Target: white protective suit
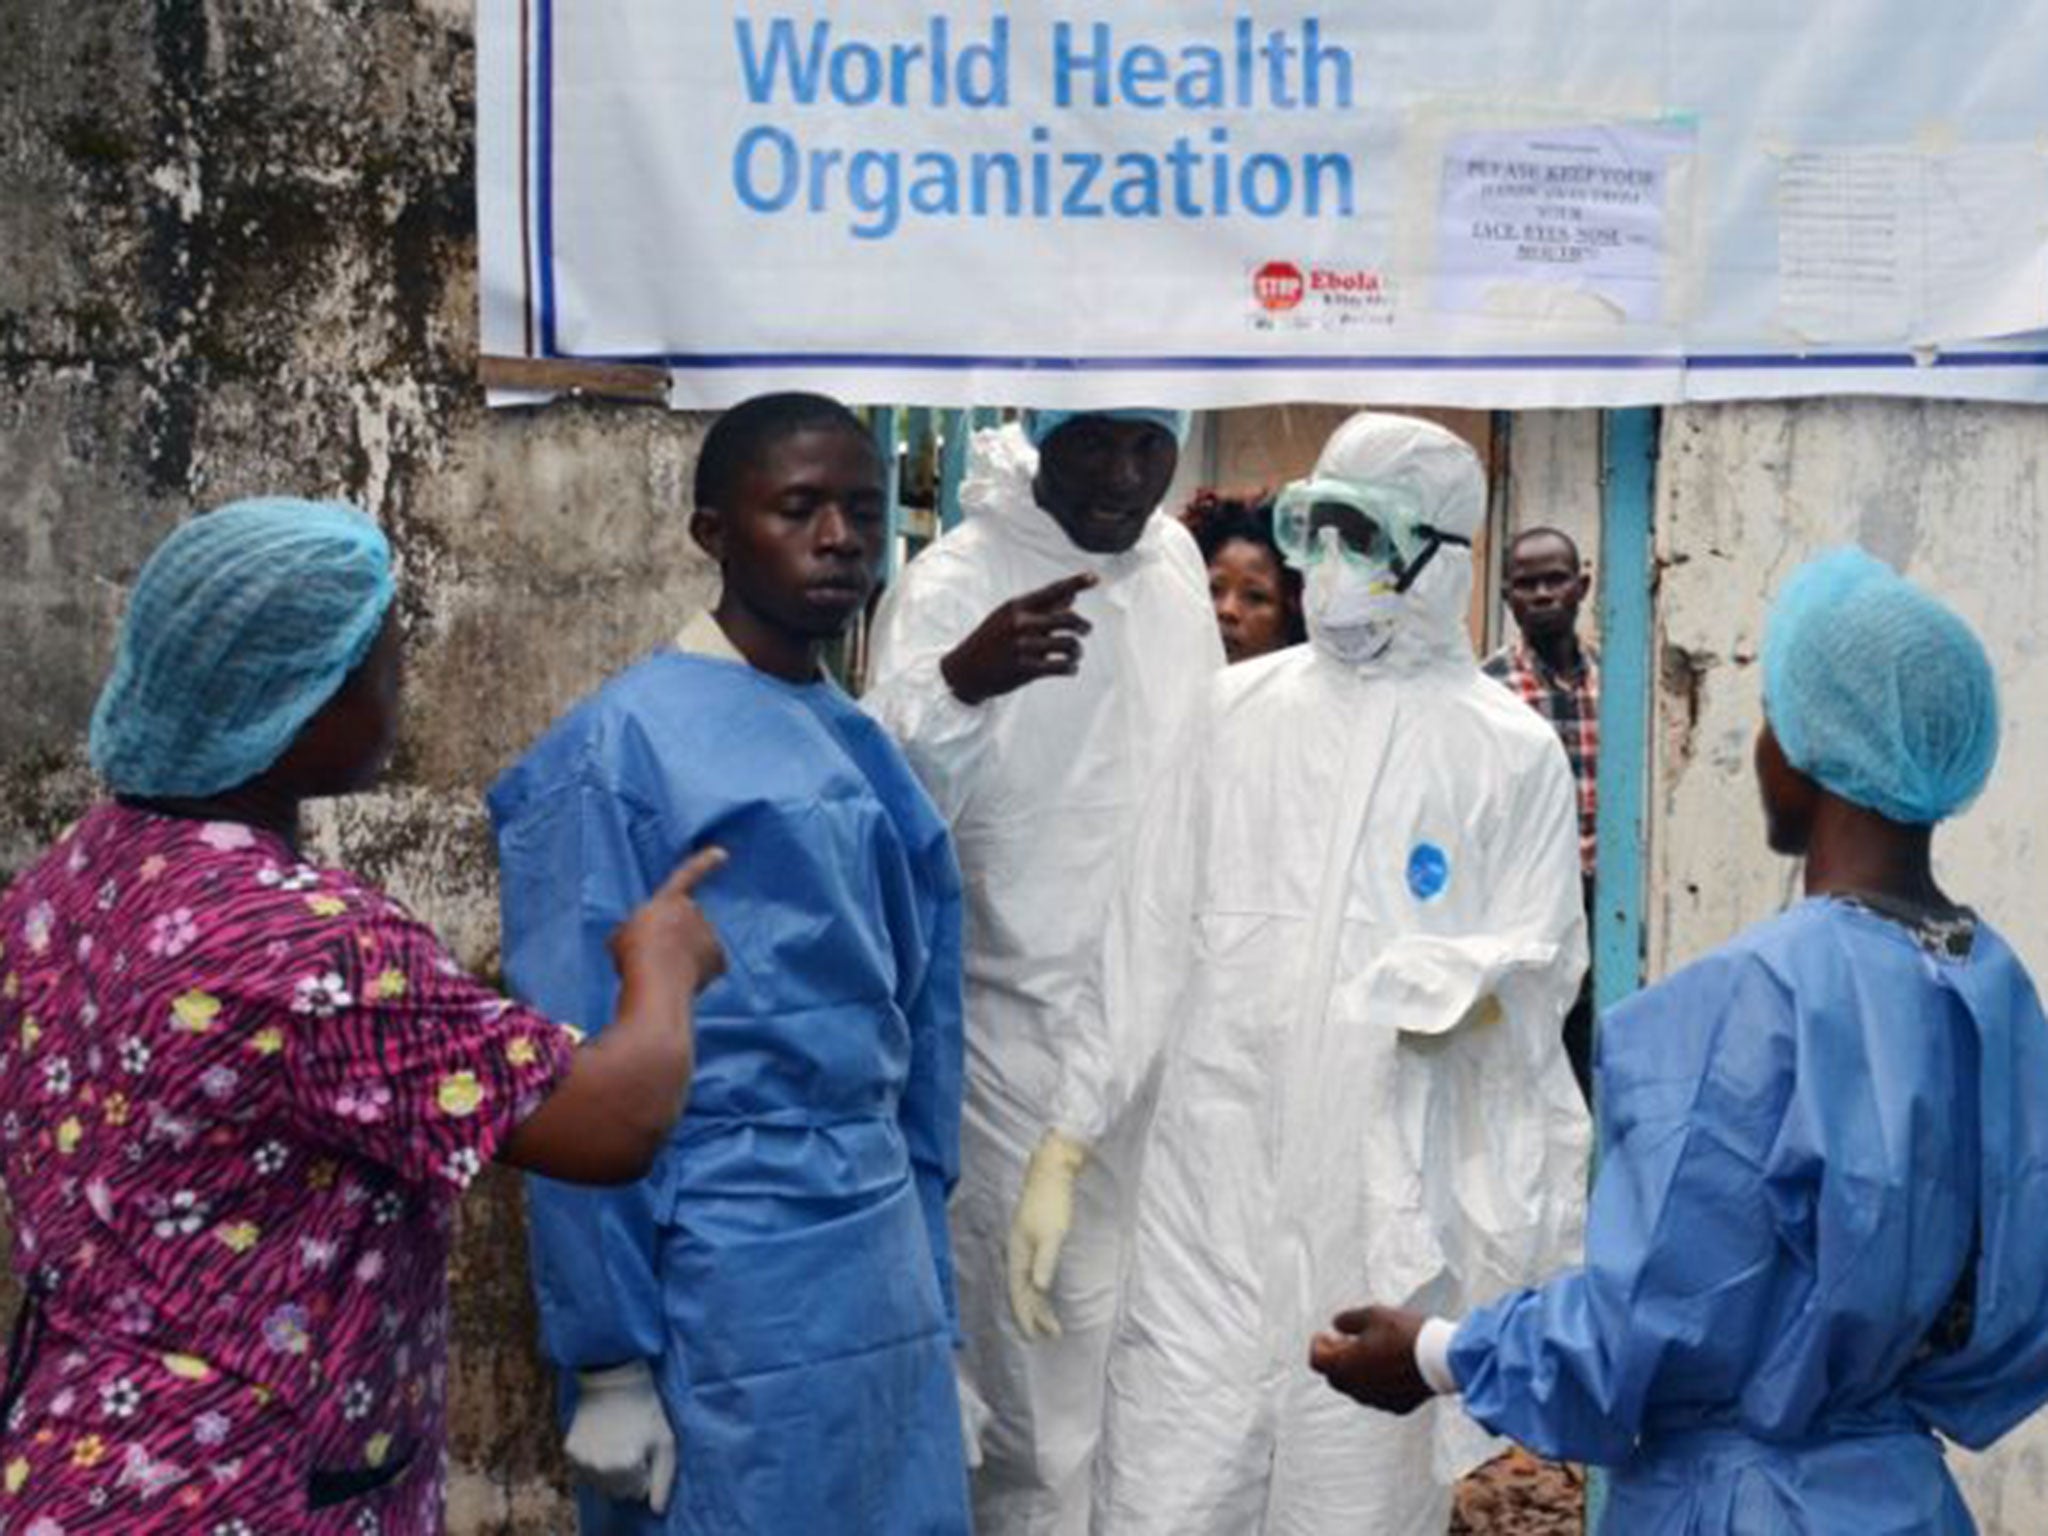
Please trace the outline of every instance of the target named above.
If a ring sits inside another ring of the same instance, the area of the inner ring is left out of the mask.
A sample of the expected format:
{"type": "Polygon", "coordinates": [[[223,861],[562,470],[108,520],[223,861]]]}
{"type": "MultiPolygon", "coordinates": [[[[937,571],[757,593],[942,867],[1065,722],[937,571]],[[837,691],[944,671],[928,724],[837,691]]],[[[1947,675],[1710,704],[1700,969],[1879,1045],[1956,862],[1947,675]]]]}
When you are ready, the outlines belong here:
{"type": "Polygon", "coordinates": [[[1060,1062],[1078,1050],[1079,1001],[1094,971],[1121,850],[1182,723],[1223,658],[1203,565],[1190,535],[1170,516],[1154,515],[1134,548],[1118,556],[1082,552],[1031,494],[1038,455],[1016,425],[977,433],[963,490],[964,521],[909,563],[878,611],[866,704],[896,736],[952,827],[966,888],[965,948],[967,1065],[960,1179],[951,1207],[965,1379],[992,1412],[972,1486],[980,1536],[1086,1536],[1090,1465],[1101,1422],[1104,1365],[1130,1211],[1133,1129],[1108,1123],[1076,1193],[1081,1223],[1056,1292],[1065,1336],[1027,1344],[1011,1319],[1004,1276],[1004,1238],[1026,1160],[1048,1116],[1060,1062]],[[1084,570],[1101,578],[1075,605],[1091,624],[1077,676],[1042,678],[975,707],[952,696],[938,662],[1002,602],[1084,570]]]}
{"type": "MultiPolygon", "coordinates": [[[[1450,1316],[1568,1260],[1580,1246],[1588,1125],[1559,1036],[1585,962],[1573,779],[1549,725],[1477,670],[1463,625],[1472,577],[1469,551],[1443,545],[1400,601],[1391,646],[1373,662],[1347,667],[1315,640],[1222,673],[1149,807],[1108,931],[1097,1027],[1068,1059],[1051,1126],[1088,1145],[1158,1069],[1131,1259],[1114,1338],[1094,1503],[1095,1536],[1441,1536],[1448,1524],[1451,1482],[1493,1449],[1453,1405],[1400,1418],[1362,1411],[1308,1369],[1309,1338],[1339,1310],[1374,1297],[1450,1316]]],[[[1484,479],[1472,452],[1439,428],[1404,418],[1368,415],[1350,420],[1325,449],[1317,475],[1408,479],[1437,528],[1470,537],[1483,511],[1484,479]]]]}

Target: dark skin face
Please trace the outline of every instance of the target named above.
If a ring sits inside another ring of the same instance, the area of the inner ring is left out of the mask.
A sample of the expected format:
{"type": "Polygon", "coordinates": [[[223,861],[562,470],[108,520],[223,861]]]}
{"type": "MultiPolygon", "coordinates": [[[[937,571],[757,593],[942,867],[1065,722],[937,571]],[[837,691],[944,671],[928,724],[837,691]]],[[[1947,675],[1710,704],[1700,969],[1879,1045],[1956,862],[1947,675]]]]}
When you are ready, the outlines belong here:
{"type": "Polygon", "coordinates": [[[714,615],[730,641],[755,668],[791,682],[810,682],[818,678],[822,646],[842,633],[862,609],[873,586],[885,536],[883,466],[869,438],[847,427],[826,426],[800,429],[774,440],[738,478],[726,507],[698,507],[691,520],[692,537],[718,562],[725,585],[714,615]]]}
{"type": "Polygon", "coordinates": [[[1287,644],[1287,598],[1280,564],[1271,551],[1247,539],[1233,539],[1222,544],[1208,566],[1210,593],[1228,662],[1233,663],[1268,653],[1287,644]]]}
{"type": "Polygon", "coordinates": [[[301,729],[277,761],[251,781],[213,796],[131,800],[137,804],[167,813],[210,820],[237,821],[269,829],[297,844],[300,806],[304,799],[352,794],[373,786],[390,759],[399,725],[402,677],[402,643],[395,611],[387,615],[367,654],[324,705],[301,729]]]}
{"type": "Polygon", "coordinates": [[[1938,888],[1931,871],[1931,826],[1901,824],[1836,795],[1791,764],[1768,721],[1756,739],[1755,766],[1769,845],[1776,854],[1805,858],[1804,885],[1807,895],[1856,894],[1880,897],[1942,916],[1962,910],[1938,888]]]}
{"type": "Polygon", "coordinates": [[[1809,849],[1822,792],[1816,782],[1790,765],[1768,723],[1759,729],[1754,750],[1754,769],[1765,816],[1767,842],[1772,852],[1789,857],[1804,857],[1809,849]]]}
{"type": "Polygon", "coordinates": [[[1521,540],[1512,548],[1503,582],[1503,596],[1526,643],[1553,662],[1576,660],[1575,630],[1579,611],[1590,587],[1573,546],[1561,538],[1540,536],[1521,540]]]}
{"type": "Polygon", "coordinates": [[[1116,554],[1132,548],[1166,492],[1177,467],[1178,445],[1172,433],[1156,423],[1083,415],[1061,424],[1041,446],[1039,469],[1033,485],[1035,498],[1079,548],[1093,553],[1116,554]]]}

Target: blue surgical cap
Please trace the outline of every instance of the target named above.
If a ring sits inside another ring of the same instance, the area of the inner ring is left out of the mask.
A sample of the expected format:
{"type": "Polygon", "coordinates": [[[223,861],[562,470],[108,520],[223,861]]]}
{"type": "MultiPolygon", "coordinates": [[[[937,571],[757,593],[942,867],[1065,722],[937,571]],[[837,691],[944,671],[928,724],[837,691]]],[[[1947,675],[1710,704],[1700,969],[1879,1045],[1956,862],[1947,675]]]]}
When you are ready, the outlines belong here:
{"type": "Polygon", "coordinates": [[[1999,726],[1996,684],[1985,651],[1967,624],[1943,604],[1859,548],[1843,548],[1818,557],[1795,572],[1779,593],[1767,626],[1763,652],[1765,713],[1788,761],[1834,794],[1900,823],[1926,826],[1968,806],[1986,782],[1998,752],[1999,726]]]}
{"type": "Polygon", "coordinates": [[[138,576],[120,631],[114,665],[93,712],[89,745],[94,766],[116,793],[147,796],[204,796],[243,784],[272,765],[368,653],[395,593],[389,545],[372,520],[349,505],[266,497],[233,503],[182,524],[151,555],[138,576]]]}
{"type": "Polygon", "coordinates": [[[1191,419],[1189,412],[1147,408],[1074,410],[1073,411],[1033,410],[1026,413],[1024,423],[1026,433],[1033,446],[1041,446],[1058,427],[1073,419],[1084,416],[1099,416],[1114,420],[1144,421],[1159,425],[1175,437],[1176,443],[1185,445],[1191,419]]]}

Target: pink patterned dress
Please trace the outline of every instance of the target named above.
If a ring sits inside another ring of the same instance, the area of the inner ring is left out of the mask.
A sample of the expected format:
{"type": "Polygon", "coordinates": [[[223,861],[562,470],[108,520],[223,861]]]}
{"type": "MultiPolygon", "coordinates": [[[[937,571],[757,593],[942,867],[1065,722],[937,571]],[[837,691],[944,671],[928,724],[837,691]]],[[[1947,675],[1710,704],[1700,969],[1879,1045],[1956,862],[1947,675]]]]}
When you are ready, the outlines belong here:
{"type": "Polygon", "coordinates": [[[96,809],[0,897],[0,1174],[12,1208],[13,1264],[27,1296],[10,1351],[0,1455],[0,1536],[175,1532],[207,1536],[440,1532],[444,1481],[448,1261],[454,1200],[568,1068],[572,1034],[468,979],[430,932],[385,896],[343,873],[300,864],[286,841],[242,825],[181,820],[107,804],[96,809]]]}

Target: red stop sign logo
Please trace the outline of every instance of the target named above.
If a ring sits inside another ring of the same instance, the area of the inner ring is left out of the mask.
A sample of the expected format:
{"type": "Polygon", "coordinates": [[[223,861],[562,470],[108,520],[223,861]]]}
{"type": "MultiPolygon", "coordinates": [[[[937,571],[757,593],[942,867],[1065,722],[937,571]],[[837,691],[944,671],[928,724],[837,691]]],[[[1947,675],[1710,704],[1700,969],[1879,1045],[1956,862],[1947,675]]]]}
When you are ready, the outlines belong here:
{"type": "Polygon", "coordinates": [[[1271,261],[1259,268],[1253,276],[1254,295],[1260,307],[1272,313],[1290,310],[1301,302],[1305,289],[1305,281],[1301,270],[1289,262],[1271,261]]]}

